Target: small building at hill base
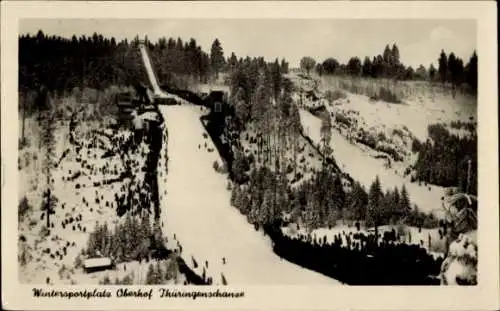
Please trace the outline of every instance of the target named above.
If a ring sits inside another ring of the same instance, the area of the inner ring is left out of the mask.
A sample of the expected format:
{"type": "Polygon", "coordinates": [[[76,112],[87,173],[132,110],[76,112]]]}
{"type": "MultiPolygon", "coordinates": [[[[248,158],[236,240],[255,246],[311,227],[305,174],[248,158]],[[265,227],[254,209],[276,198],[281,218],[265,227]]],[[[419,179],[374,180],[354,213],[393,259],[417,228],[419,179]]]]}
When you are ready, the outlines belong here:
{"type": "Polygon", "coordinates": [[[113,269],[114,268],[114,264],[112,260],[109,258],[106,257],[102,258],[90,258],[85,260],[83,264],[83,268],[85,272],[85,273],[89,273],[107,270],[113,269]]]}
{"type": "Polygon", "coordinates": [[[160,125],[164,122],[163,118],[159,112],[151,110],[147,111],[142,111],[138,113],[135,109],[131,114],[133,119],[132,121],[134,125],[135,130],[142,130],[149,131],[149,129],[153,128],[160,125]]]}
{"type": "Polygon", "coordinates": [[[224,129],[226,122],[227,117],[233,116],[234,112],[233,108],[227,103],[227,94],[222,91],[212,91],[204,100],[204,106],[210,109],[210,113],[208,115],[213,132],[215,136],[219,136],[224,129]]]}

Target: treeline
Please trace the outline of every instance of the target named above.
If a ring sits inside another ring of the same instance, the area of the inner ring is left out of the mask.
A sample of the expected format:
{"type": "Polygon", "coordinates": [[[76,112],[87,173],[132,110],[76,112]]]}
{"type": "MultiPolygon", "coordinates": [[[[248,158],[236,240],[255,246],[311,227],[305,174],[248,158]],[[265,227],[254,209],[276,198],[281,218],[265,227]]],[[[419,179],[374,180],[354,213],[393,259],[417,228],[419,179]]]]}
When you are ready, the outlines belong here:
{"type": "MultiPolygon", "coordinates": [[[[113,85],[127,85],[134,84],[140,81],[147,82],[146,74],[137,45],[140,41],[138,35],[130,42],[126,39],[118,41],[113,37],[107,38],[100,34],[95,33],[91,36],[79,36],[73,35],[71,39],[45,34],[40,29],[36,35],[24,34],[19,37],[19,89],[27,88],[36,89],[41,85],[45,86],[52,92],[60,92],[70,90],[76,87],[82,88],[87,87],[101,90],[113,85]]],[[[176,84],[176,76],[188,76],[203,82],[211,78],[216,77],[222,72],[231,71],[247,60],[238,58],[233,52],[226,60],[221,42],[215,38],[209,52],[205,52],[194,38],[184,42],[181,38],[171,38],[161,37],[155,42],[150,41],[146,36],[144,42],[149,50],[150,56],[159,81],[163,84],[176,84]]],[[[288,64],[283,58],[279,64],[283,72],[288,72],[288,64]]],[[[263,58],[259,58],[259,62],[264,62],[263,58]]]]}
{"type": "Polygon", "coordinates": [[[385,78],[399,80],[418,80],[439,81],[443,83],[449,82],[454,86],[459,86],[466,82],[472,92],[477,93],[477,66],[478,58],[475,50],[466,64],[452,52],[447,56],[443,49],[438,59],[439,67],[436,69],[432,63],[427,67],[421,64],[417,69],[410,66],[405,66],[400,60],[400,53],[397,45],[393,43],[392,47],[386,45],[382,54],[379,54],[371,58],[367,56],[362,60],[356,56],[349,59],[347,63],[343,64],[336,59],[332,57],[326,59],[322,62],[316,62],[316,60],[308,56],[302,58],[299,66],[309,74],[313,70],[320,75],[346,75],[358,77],[385,78]]]}
{"type": "Polygon", "coordinates": [[[241,213],[247,216],[248,221],[257,226],[271,224],[288,214],[291,221],[301,223],[310,230],[322,227],[330,227],[335,226],[338,220],[348,220],[363,223],[369,227],[403,223],[412,226],[433,228],[439,224],[432,214],[425,214],[419,211],[418,207],[412,208],[408,192],[405,186],[383,193],[378,175],[367,192],[359,182],[353,182],[350,190],[345,190],[340,176],[332,172],[326,165],[321,171],[315,173],[311,180],[305,182],[295,189],[291,189],[287,184],[286,175],[276,173],[265,167],[257,168],[251,172],[248,184],[244,185],[234,185],[232,189],[231,204],[239,209],[241,213]]]}
{"type": "MultiPolygon", "coordinates": [[[[53,92],[61,92],[71,90],[75,87],[83,88],[87,87],[101,90],[113,85],[128,85],[147,81],[146,72],[141,60],[139,51],[136,47],[139,40],[137,36],[131,43],[125,39],[117,42],[115,38],[106,38],[99,34],[95,33],[90,37],[84,35],[77,38],[74,34],[71,39],[54,36],[47,36],[40,30],[36,36],[22,35],[19,39],[19,82],[20,88],[38,89],[38,85],[43,85],[53,92]]],[[[149,48],[153,64],[157,70],[158,79],[164,83],[172,82],[173,74],[194,76],[200,79],[205,79],[209,77],[211,70],[210,58],[192,38],[189,42],[184,42],[179,38],[161,38],[155,44],[146,39],[146,43],[149,48]]]]}
{"type": "Polygon", "coordinates": [[[92,257],[108,257],[113,259],[117,263],[133,260],[137,260],[153,258],[163,258],[167,256],[169,252],[164,245],[160,224],[156,221],[152,224],[147,216],[140,218],[131,216],[128,213],[123,223],[116,225],[114,229],[109,228],[107,223],[101,224],[97,224],[94,230],[89,236],[86,249],[82,252],[85,256],[92,257]]]}
{"type": "Polygon", "coordinates": [[[414,150],[418,152],[418,158],[414,166],[416,174],[414,180],[447,187],[458,187],[461,192],[477,194],[477,136],[474,123],[463,123],[454,122],[451,127],[457,129],[465,128],[469,135],[460,135],[451,133],[443,124],[433,124],[428,126],[428,131],[429,139],[423,144],[414,144],[414,150]]]}
{"type": "Polygon", "coordinates": [[[97,89],[103,89],[112,84],[131,84],[133,80],[143,80],[146,76],[140,70],[139,64],[134,64],[134,58],[138,59],[139,54],[133,55],[131,48],[132,44],[125,40],[118,42],[113,38],[109,39],[95,33],[92,37],[82,36],[78,38],[74,35],[69,39],[56,36],[45,35],[41,30],[34,36],[22,34],[19,38],[19,89],[39,89],[42,85],[51,92],[61,92],[71,90],[75,87],[83,88],[87,87],[97,89]]]}
{"type": "MultiPolygon", "coordinates": [[[[51,92],[61,92],[71,90],[75,87],[83,88],[87,87],[102,90],[112,85],[128,85],[147,81],[146,73],[137,47],[138,37],[130,42],[126,39],[118,41],[113,37],[107,38],[100,34],[95,33],[91,36],[79,36],[73,35],[71,39],[55,36],[49,36],[40,31],[35,35],[26,34],[19,37],[19,89],[37,89],[43,85],[51,92]]],[[[225,60],[220,42],[216,39],[213,44],[210,53],[204,52],[194,38],[184,42],[181,38],[161,38],[156,42],[151,42],[146,36],[145,42],[147,46],[160,83],[167,84],[177,84],[176,75],[187,76],[204,81],[228,67],[225,65],[232,62],[225,60]]]]}
{"type": "MultiPolygon", "coordinates": [[[[443,83],[448,82],[457,87],[463,83],[466,83],[477,93],[478,65],[478,58],[475,50],[466,65],[464,65],[464,61],[452,52],[447,56],[444,50],[442,50],[438,62],[439,66],[437,70],[439,81],[443,83]]],[[[437,78],[434,73],[433,78],[437,78]]]]}

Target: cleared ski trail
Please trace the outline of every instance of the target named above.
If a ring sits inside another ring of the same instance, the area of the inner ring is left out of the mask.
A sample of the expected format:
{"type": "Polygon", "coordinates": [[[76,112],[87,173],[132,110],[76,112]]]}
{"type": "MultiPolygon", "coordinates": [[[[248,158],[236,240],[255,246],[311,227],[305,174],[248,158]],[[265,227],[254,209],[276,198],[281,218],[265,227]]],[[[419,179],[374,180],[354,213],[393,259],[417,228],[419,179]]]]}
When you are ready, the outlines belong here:
{"type": "Polygon", "coordinates": [[[153,91],[155,95],[159,95],[163,93],[158,83],[155,75],[153,70],[151,61],[144,45],[140,43],[139,47],[141,54],[142,59],[144,66],[145,66],[149,81],[153,89],[153,91]]]}
{"type": "Polygon", "coordinates": [[[174,99],[180,103],[186,103],[185,100],[176,95],[170,94],[162,90],[159,84],[155,73],[153,69],[151,60],[144,44],[139,44],[139,48],[142,60],[145,67],[150,84],[153,90],[154,96],[160,98],[165,99],[169,98],[174,99]]]}
{"type": "Polygon", "coordinates": [[[168,174],[165,182],[163,178],[159,178],[160,193],[162,193],[161,205],[165,231],[169,240],[169,247],[176,245],[178,240],[182,247],[182,256],[185,261],[197,274],[202,275],[207,260],[206,276],[213,278],[213,284],[221,284],[222,273],[229,285],[242,284],[296,284],[340,284],[340,282],[286,261],[273,253],[271,241],[260,232],[255,231],[238,210],[230,205],[230,192],[227,188],[227,176],[216,172],[213,167],[213,162],[221,160],[211,140],[203,137],[204,129],[199,119],[202,114],[199,107],[184,105],[178,106],[161,106],[160,110],[166,121],[168,132],[168,174]],[[205,143],[214,150],[210,152],[204,147],[205,143]],[[192,257],[198,262],[196,269],[192,257]],[[175,233],[177,242],[172,237],[175,233]],[[222,264],[225,257],[226,263],[222,264]]]}
{"type": "MultiPolygon", "coordinates": [[[[379,176],[383,190],[392,190],[396,187],[401,188],[404,183],[409,194],[411,202],[417,204],[420,210],[426,212],[434,212],[437,216],[441,216],[442,212],[441,203],[441,198],[445,193],[444,188],[432,185],[424,186],[420,186],[416,183],[411,183],[409,178],[405,178],[397,174],[392,170],[388,169],[384,166],[384,160],[373,158],[361,149],[342,136],[336,129],[332,129],[332,134],[330,144],[333,150],[333,155],[338,164],[343,171],[351,175],[354,180],[358,181],[368,190],[377,175],[379,176]]],[[[316,143],[320,143],[320,136],[321,120],[308,111],[301,109],[300,114],[302,124],[307,135],[316,143]]]]}

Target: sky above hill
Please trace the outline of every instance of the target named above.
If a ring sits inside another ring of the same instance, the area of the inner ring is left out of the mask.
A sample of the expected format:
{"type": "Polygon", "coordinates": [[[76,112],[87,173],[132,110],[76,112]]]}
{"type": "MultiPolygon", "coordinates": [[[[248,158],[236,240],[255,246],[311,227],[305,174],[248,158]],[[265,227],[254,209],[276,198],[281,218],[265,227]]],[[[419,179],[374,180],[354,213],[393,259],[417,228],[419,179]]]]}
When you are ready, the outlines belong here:
{"type": "Polygon", "coordinates": [[[143,38],[146,34],[150,40],[154,41],[161,37],[180,37],[184,40],[194,39],[208,52],[215,37],[220,40],[226,56],[233,52],[238,56],[263,56],[269,60],[285,57],[293,67],[297,67],[301,57],[308,55],[321,62],[328,57],[334,57],[344,63],[352,56],[357,56],[362,59],[366,56],[372,57],[383,52],[385,45],[396,43],[399,47],[402,63],[416,67],[423,63],[427,68],[432,61],[436,66],[440,50],[444,49],[446,53],[453,52],[467,63],[477,44],[476,25],[475,20],[375,19],[366,20],[354,19],[176,19],[161,20],[156,19],[29,19],[20,21],[19,34],[35,33],[40,29],[48,35],[58,35],[69,38],[74,34],[78,36],[85,35],[89,36],[96,32],[106,37],[114,37],[118,40],[125,38],[132,39],[136,34],[143,38]]]}

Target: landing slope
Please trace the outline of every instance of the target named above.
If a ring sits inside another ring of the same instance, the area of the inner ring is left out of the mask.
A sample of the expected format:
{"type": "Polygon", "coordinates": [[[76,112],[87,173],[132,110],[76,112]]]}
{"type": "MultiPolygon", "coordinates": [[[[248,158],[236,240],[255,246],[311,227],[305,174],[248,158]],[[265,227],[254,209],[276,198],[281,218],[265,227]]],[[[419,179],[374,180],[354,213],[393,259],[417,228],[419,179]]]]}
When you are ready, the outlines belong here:
{"type": "Polygon", "coordinates": [[[168,132],[168,174],[165,182],[160,178],[160,194],[166,190],[167,194],[162,196],[161,204],[163,211],[166,233],[171,244],[174,233],[182,248],[182,256],[188,265],[201,276],[205,267],[207,277],[212,277],[214,284],[221,284],[222,273],[229,284],[339,284],[338,281],[280,259],[272,250],[271,242],[261,232],[257,232],[235,208],[230,205],[230,192],[227,188],[227,176],[216,172],[213,167],[213,162],[221,159],[209,138],[203,138],[204,129],[199,119],[202,114],[199,107],[182,105],[180,106],[161,106],[160,110],[165,119],[168,132]],[[210,152],[204,147],[205,143],[214,150],[210,152]],[[197,263],[197,268],[193,261],[192,257],[197,263]]]}

